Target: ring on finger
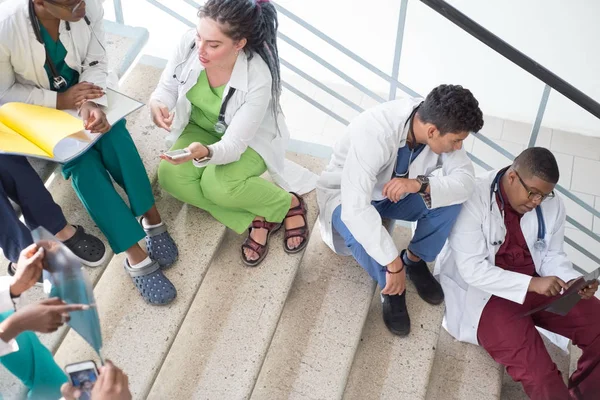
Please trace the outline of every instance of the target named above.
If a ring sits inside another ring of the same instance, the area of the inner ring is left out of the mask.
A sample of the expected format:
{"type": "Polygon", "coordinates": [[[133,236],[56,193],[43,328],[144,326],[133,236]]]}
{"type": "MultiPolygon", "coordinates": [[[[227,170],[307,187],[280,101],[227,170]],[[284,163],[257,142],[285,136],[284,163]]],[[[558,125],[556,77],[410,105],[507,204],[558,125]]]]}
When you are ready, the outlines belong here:
{"type": "Polygon", "coordinates": [[[63,314],[61,314],[61,325],[64,325],[67,321],[67,315],[63,314]]]}

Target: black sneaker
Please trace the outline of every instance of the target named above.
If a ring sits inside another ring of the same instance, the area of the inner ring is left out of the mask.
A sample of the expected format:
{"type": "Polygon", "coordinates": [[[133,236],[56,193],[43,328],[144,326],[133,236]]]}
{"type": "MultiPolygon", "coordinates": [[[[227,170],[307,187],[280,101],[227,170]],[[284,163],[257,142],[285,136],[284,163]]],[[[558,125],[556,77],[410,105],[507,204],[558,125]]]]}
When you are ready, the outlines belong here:
{"type": "Polygon", "coordinates": [[[381,295],[383,314],[383,319],[386,326],[393,334],[400,336],[407,336],[410,332],[410,318],[407,310],[405,297],[406,291],[400,295],[381,295]]]}
{"type": "MultiPolygon", "coordinates": [[[[8,273],[10,276],[14,276],[16,272],[15,267],[14,267],[12,262],[9,262],[8,267],[8,273]]],[[[41,273],[39,278],[35,286],[43,286],[43,273],[41,273]]]]}
{"type": "MultiPolygon", "coordinates": [[[[408,276],[415,286],[420,297],[429,304],[436,305],[441,304],[444,299],[444,294],[440,284],[431,273],[426,263],[422,259],[418,262],[412,262],[406,266],[408,276]]],[[[405,249],[401,254],[403,263],[408,264],[403,260],[406,258],[403,254],[407,251],[405,249]]]]}

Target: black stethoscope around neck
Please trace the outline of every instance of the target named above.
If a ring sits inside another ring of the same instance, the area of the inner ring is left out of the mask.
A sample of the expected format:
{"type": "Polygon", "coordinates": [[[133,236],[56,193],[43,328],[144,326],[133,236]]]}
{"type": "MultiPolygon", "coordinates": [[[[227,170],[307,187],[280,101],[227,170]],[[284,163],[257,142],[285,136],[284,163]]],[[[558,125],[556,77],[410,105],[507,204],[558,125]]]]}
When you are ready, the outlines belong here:
{"type": "MultiPolygon", "coordinates": [[[[545,223],[542,210],[540,204],[535,208],[538,222],[538,229],[537,238],[534,244],[534,249],[540,252],[546,250],[546,243],[545,239],[546,231],[545,223]]],[[[498,205],[502,215],[504,215],[504,211],[505,203],[499,186],[500,180],[504,175],[508,168],[506,168],[498,172],[491,185],[490,190],[490,211],[492,211],[493,205],[494,195],[496,195],[500,203],[498,205]]],[[[490,234],[489,236],[490,244],[494,246],[499,246],[503,244],[503,238],[496,240],[491,238],[491,221],[489,227],[490,234]]]]}
{"type": "MultiPolygon", "coordinates": [[[[65,78],[59,74],[54,63],[48,53],[42,37],[40,23],[35,13],[34,3],[30,0],[29,3],[29,17],[33,28],[34,34],[38,42],[44,46],[46,57],[46,62],[52,75],[53,80],[52,85],[55,90],[62,90],[66,88],[68,84],[65,78]]],[[[100,41],[91,27],[91,23],[88,17],[84,15],[84,20],[95,39],[97,40],[102,49],[106,52],[106,49],[100,41]]],[[[99,64],[98,59],[89,63],[88,66],[92,67],[99,64]]],[[[67,31],[71,32],[70,22],[65,21],[67,31]]],[[[73,43],[73,47],[76,52],[76,47],[71,35],[71,40],[73,43]]]]}
{"type": "MultiPolygon", "coordinates": [[[[224,134],[227,130],[228,126],[225,121],[225,113],[229,102],[231,98],[237,89],[230,87],[228,92],[223,102],[222,102],[217,122],[215,123],[214,128],[215,132],[220,134],[224,134]]],[[[181,68],[183,74],[183,66],[190,58],[196,46],[195,39],[188,51],[188,53],[184,59],[184,60],[177,64],[173,70],[173,74],[172,78],[176,80],[180,85],[184,85],[187,81],[191,73],[191,69],[188,73],[185,79],[181,80],[177,75],[177,69],[181,68]]]]}

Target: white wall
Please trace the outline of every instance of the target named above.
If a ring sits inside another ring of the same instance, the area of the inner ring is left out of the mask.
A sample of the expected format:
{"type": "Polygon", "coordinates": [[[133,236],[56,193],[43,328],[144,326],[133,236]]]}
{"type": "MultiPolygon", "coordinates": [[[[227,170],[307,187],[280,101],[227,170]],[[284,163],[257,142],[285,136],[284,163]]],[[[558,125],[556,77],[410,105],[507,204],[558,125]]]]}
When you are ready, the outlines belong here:
{"type": "MultiPolygon", "coordinates": [[[[441,83],[459,83],[471,89],[479,100],[485,114],[525,122],[533,122],[543,88],[541,82],[473,38],[417,0],[409,0],[409,4],[400,71],[400,80],[421,94],[425,94],[433,87],[441,83]]],[[[450,3],[494,33],[537,61],[596,100],[600,102],[600,49],[597,42],[600,37],[600,1],[590,0],[449,0],[450,3]]],[[[307,21],[385,72],[391,74],[400,0],[278,0],[280,4],[307,21]]],[[[388,88],[384,81],[313,36],[282,15],[280,31],[293,38],[367,86],[387,94],[388,88]]],[[[547,109],[543,125],[564,130],[600,136],[600,121],[553,90],[547,109]]],[[[280,55],[322,80],[340,80],[280,40],[280,55]]]]}

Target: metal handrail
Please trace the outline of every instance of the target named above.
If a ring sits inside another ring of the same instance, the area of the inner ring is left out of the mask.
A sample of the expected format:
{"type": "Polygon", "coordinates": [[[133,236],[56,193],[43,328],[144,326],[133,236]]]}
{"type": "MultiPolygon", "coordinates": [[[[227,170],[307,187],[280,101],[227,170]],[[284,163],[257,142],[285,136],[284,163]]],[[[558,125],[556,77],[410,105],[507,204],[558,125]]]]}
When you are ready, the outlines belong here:
{"type": "Polygon", "coordinates": [[[459,27],[464,31],[480,41],[501,55],[528,72],[572,101],[598,118],[600,118],[600,103],[599,103],[542,65],[518,50],[501,39],[443,0],[419,0],[423,3],[459,27]]]}

